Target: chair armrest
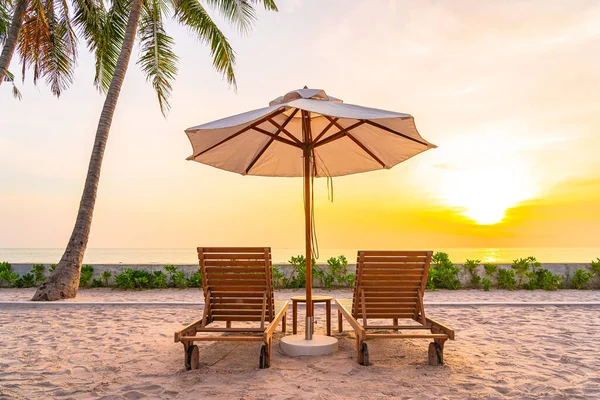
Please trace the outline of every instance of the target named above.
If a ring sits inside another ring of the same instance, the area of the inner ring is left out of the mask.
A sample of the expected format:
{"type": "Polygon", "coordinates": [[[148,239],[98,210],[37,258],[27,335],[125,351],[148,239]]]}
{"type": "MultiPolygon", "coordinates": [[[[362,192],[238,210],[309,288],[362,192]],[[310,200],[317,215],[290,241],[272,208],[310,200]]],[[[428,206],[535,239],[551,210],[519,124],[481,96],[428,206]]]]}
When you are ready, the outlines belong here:
{"type": "Polygon", "coordinates": [[[360,324],[343,304],[343,300],[335,298],[336,307],[342,314],[352,327],[356,333],[357,337],[364,339],[366,338],[366,331],[362,325],[360,324]]]}
{"type": "Polygon", "coordinates": [[[283,317],[286,313],[288,309],[289,303],[286,301],[282,303],[276,302],[276,311],[274,319],[269,323],[264,332],[264,337],[267,341],[276,329],[283,317]]]}

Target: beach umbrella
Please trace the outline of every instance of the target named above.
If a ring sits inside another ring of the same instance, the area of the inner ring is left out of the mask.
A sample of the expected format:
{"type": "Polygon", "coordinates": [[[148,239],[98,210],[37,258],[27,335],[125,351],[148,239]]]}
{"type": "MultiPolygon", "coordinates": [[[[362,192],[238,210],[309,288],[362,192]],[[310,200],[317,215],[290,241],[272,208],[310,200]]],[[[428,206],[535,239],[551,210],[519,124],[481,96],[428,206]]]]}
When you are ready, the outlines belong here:
{"type": "Polygon", "coordinates": [[[221,169],[241,174],[274,177],[303,177],[304,189],[306,267],[306,316],[305,339],[312,339],[313,322],[311,261],[313,254],[312,238],[313,226],[312,178],[341,176],[381,169],[388,169],[420,153],[436,146],[421,137],[411,115],[343,103],[340,99],[327,95],[324,90],[305,88],[288,93],[270,102],[269,106],[189,128],[185,131],[193,148],[193,153],[188,159],[221,169]]]}

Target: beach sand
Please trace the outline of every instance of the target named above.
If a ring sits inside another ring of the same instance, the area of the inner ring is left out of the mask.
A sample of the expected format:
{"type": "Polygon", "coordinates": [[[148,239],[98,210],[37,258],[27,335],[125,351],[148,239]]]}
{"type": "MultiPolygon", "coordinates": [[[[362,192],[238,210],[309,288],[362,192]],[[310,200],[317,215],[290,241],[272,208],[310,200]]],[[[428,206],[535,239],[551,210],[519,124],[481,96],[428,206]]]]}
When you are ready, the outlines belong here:
{"type": "MultiPolygon", "coordinates": [[[[75,307],[71,304],[24,306],[2,304],[0,310],[0,398],[91,398],[128,399],[149,398],[282,399],[415,398],[459,399],[542,398],[600,398],[600,377],[597,366],[600,349],[600,307],[511,307],[493,306],[446,307],[436,305],[428,309],[429,316],[456,329],[456,340],[447,342],[444,367],[427,366],[427,340],[369,340],[371,367],[362,367],[355,362],[354,334],[345,323],[346,333],[336,334],[341,349],[332,356],[290,359],[279,352],[277,342],[282,333],[276,335],[272,367],[263,371],[258,368],[259,343],[200,343],[201,369],[184,371],[182,345],[173,341],[173,332],[201,316],[202,306],[91,305],[75,307]]],[[[427,301],[599,301],[600,291],[525,292],[440,291],[427,293],[427,301]]],[[[198,290],[167,290],[136,292],[96,289],[82,291],[76,301],[201,301],[198,290]]],[[[0,301],[29,299],[33,291],[0,289],[0,301]]],[[[315,306],[318,333],[324,333],[324,305],[315,306]]],[[[278,291],[279,299],[301,292],[278,291]]],[[[350,291],[340,291],[335,296],[350,297],[350,291]]],[[[291,309],[287,327],[291,331],[291,309]]]]}

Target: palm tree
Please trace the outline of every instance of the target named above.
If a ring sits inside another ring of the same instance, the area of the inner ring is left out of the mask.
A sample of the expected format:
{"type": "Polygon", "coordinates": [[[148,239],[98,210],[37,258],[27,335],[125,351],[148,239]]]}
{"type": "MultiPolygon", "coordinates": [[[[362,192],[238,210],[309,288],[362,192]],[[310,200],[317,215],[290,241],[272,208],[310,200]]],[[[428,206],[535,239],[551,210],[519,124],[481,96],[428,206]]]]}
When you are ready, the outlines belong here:
{"type": "Polygon", "coordinates": [[[9,19],[8,4],[4,2],[0,4],[0,41],[3,45],[2,52],[0,55],[0,86],[5,80],[5,76],[8,70],[14,52],[16,48],[23,17],[25,13],[27,6],[26,0],[17,0],[14,6],[12,18],[9,19]]]}
{"type": "Polygon", "coordinates": [[[13,94],[20,99],[20,94],[14,84],[14,75],[10,73],[8,69],[15,51],[19,53],[23,76],[28,68],[32,69],[34,84],[43,77],[49,85],[53,94],[57,96],[72,83],[74,66],[76,62],[77,48],[76,38],[73,26],[77,27],[83,32],[93,31],[98,29],[103,11],[103,5],[101,0],[72,0],[73,18],[69,14],[69,8],[66,0],[16,0],[12,6],[8,0],[0,0],[0,42],[3,46],[0,56],[0,83],[9,82],[13,84],[13,94]]]}
{"type": "MultiPolygon", "coordinates": [[[[101,35],[91,30],[86,33],[89,47],[94,50],[96,58],[96,74],[95,81],[99,88],[107,92],[97,129],[87,175],[74,229],[64,253],[53,274],[39,287],[32,300],[56,300],[75,297],[78,290],[80,271],[89,236],[103,157],[114,112],[127,69],[139,24],[141,56],[138,62],[156,91],[161,111],[165,115],[169,108],[169,98],[173,81],[177,71],[177,57],[172,49],[174,41],[164,30],[164,20],[169,14],[181,24],[191,29],[201,41],[209,44],[214,68],[224,76],[230,84],[236,86],[234,73],[235,55],[227,39],[214,22],[199,0],[133,0],[129,3],[124,0],[113,0],[112,7],[103,18],[101,35]]],[[[260,2],[268,10],[277,10],[274,0],[205,0],[204,3],[214,8],[242,32],[247,32],[256,18],[255,5],[260,2]]]]}

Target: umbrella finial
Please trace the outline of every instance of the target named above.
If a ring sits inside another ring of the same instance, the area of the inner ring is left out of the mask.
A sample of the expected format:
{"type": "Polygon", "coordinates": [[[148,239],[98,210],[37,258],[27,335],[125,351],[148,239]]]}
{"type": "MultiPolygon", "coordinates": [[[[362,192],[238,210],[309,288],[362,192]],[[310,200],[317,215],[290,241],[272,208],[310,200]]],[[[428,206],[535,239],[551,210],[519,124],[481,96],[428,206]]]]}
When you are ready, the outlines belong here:
{"type": "Polygon", "coordinates": [[[309,88],[305,85],[303,89],[307,89],[309,88]]]}

